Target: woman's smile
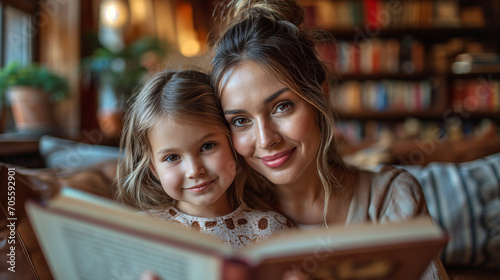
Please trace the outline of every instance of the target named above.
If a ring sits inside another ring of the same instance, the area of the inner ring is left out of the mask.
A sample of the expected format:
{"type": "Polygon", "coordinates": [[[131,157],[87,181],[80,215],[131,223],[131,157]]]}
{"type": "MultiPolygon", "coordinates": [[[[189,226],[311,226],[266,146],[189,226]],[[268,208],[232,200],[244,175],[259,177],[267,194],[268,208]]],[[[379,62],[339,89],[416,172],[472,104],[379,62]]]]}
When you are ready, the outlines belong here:
{"type": "Polygon", "coordinates": [[[293,155],[295,151],[295,148],[269,156],[264,156],[259,158],[267,167],[272,168],[278,168],[284,165],[293,155]]]}

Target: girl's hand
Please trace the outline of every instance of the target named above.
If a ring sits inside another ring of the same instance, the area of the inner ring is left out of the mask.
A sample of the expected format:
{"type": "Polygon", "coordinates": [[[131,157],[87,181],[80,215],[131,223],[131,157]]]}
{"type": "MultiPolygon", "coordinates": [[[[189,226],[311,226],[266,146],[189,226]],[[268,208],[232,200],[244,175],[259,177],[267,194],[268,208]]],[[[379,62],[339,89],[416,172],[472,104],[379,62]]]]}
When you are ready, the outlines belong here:
{"type": "Polygon", "coordinates": [[[140,279],[141,280],[161,280],[154,272],[150,271],[145,271],[141,274],[140,279]]]}

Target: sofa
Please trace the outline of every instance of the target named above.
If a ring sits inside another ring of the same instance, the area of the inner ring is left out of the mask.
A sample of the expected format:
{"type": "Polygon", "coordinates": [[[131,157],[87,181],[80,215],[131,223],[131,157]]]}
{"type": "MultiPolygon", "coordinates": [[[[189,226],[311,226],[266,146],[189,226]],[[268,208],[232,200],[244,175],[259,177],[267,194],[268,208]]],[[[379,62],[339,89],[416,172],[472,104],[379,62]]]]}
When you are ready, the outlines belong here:
{"type": "MultiPolygon", "coordinates": [[[[119,158],[118,148],[98,145],[93,145],[51,137],[42,137],[39,142],[41,155],[46,163],[46,168],[27,168],[6,163],[0,163],[0,203],[2,211],[0,221],[0,279],[53,279],[25,212],[24,205],[27,199],[46,200],[54,196],[63,187],[71,187],[112,199],[117,162],[119,158]],[[9,180],[15,183],[15,194],[8,193],[9,180]],[[9,271],[12,266],[12,257],[15,261],[15,272],[9,271]],[[16,203],[8,208],[12,195],[16,203]],[[14,249],[8,241],[16,239],[14,249]]],[[[429,162],[424,165],[397,165],[413,174],[422,185],[430,213],[434,220],[448,232],[450,240],[440,255],[450,279],[497,279],[500,272],[500,153],[494,153],[464,162],[429,162]]]]}

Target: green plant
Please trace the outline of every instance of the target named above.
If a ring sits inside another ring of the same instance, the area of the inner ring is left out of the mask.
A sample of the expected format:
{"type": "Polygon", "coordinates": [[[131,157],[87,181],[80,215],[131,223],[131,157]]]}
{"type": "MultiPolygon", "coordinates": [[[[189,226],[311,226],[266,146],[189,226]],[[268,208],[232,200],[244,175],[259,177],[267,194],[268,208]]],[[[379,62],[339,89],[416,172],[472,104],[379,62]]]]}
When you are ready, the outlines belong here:
{"type": "Polygon", "coordinates": [[[69,85],[66,79],[44,67],[35,63],[28,65],[22,65],[16,62],[13,62],[0,70],[0,104],[5,98],[5,94],[10,87],[17,86],[28,86],[40,89],[49,95],[51,102],[57,102],[69,96],[69,85]]]}
{"type": "Polygon", "coordinates": [[[125,101],[132,95],[134,91],[141,81],[144,76],[148,71],[148,67],[144,62],[144,57],[148,54],[153,54],[159,58],[164,56],[167,52],[167,44],[155,37],[142,37],[118,51],[114,51],[99,44],[89,56],[83,58],[81,62],[82,70],[91,72],[100,84],[106,83],[112,87],[118,100],[125,101]]]}

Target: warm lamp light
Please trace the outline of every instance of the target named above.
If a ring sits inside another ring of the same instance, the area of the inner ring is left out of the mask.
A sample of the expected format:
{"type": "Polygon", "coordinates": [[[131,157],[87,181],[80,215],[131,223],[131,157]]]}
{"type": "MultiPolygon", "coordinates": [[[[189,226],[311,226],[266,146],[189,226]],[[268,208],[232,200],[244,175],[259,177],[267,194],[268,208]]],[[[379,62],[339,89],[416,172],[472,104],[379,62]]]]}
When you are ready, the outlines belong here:
{"type": "Polygon", "coordinates": [[[183,56],[188,57],[192,57],[196,55],[197,55],[200,50],[201,46],[200,47],[200,42],[194,38],[189,39],[185,40],[184,40],[180,42],[180,51],[183,56]]]}
{"type": "Polygon", "coordinates": [[[123,1],[115,0],[106,0],[101,3],[100,11],[101,15],[100,14],[103,25],[113,28],[119,28],[124,26],[127,21],[128,15],[128,10],[127,6],[123,1]]]}
{"type": "Polygon", "coordinates": [[[190,3],[181,1],[177,5],[177,32],[178,44],[179,50],[182,55],[186,57],[192,57],[199,54],[201,48],[201,44],[198,38],[198,35],[194,27],[193,20],[193,14],[192,7],[190,3]]]}

